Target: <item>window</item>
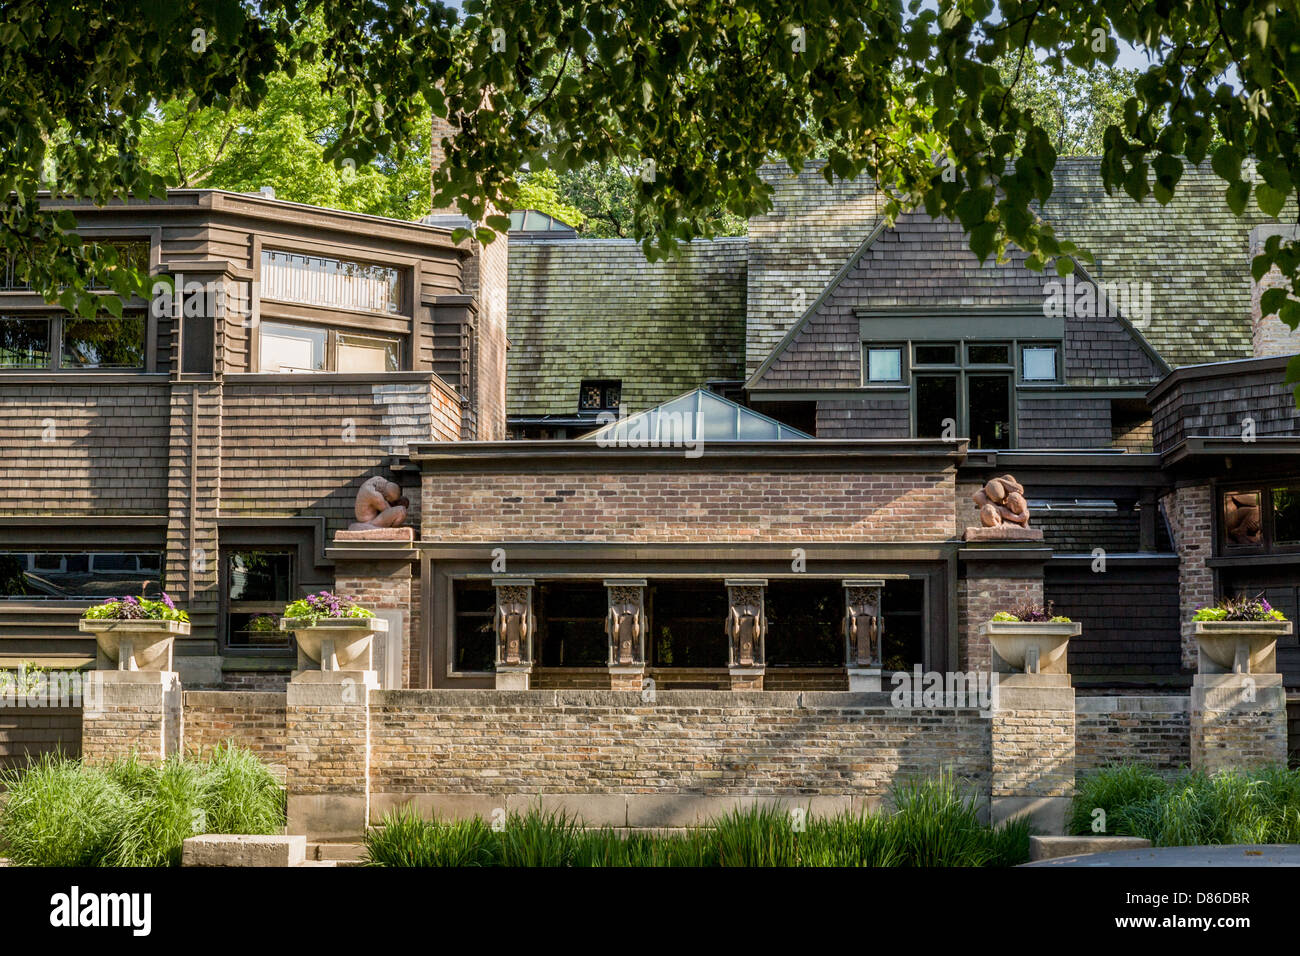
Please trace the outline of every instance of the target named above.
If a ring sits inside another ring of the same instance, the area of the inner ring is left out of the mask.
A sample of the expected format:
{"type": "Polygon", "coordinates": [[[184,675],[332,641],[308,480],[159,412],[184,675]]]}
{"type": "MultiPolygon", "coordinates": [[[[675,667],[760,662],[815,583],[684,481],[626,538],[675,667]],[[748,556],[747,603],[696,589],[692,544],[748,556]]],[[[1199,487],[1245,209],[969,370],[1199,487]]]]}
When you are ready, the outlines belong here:
{"type": "Polygon", "coordinates": [[[887,582],[882,594],[881,611],[881,637],[882,671],[909,671],[916,665],[926,666],[925,647],[925,582],[920,580],[892,580],[887,582]]]}
{"type": "Polygon", "coordinates": [[[316,306],[395,314],[402,312],[402,272],[394,268],[351,261],[279,251],[263,250],[261,257],[261,294],[263,298],[300,303],[316,306]]]}
{"type": "Polygon", "coordinates": [[[872,382],[902,382],[902,348],[870,348],[868,352],[868,380],[872,382]]]}
{"type": "Polygon", "coordinates": [[[1261,508],[1261,493],[1253,492],[1229,492],[1224,494],[1222,499],[1223,531],[1225,544],[1229,547],[1257,547],[1263,545],[1263,518],[1261,508]]]}
{"type": "Polygon", "coordinates": [[[49,369],[51,362],[51,320],[47,318],[21,318],[8,316],[0,318],[0,368],[11,369],[49,369]]]}
{"type": "Polygon", "coordinates": [[[1300,486],[1273,489],[1271,494],[1272,522],[1272,540],[1274,545],[1300,545],[1300,486]]]}
{"type": "Polygon", "coordinates": [[[55,370],[142,369],[145,365],[147,319],[140,315],[126,315],[120,318],[110,317],[84,319],[67,316],[28,317],[0,316],[0,369],[55,370]]]}
{"type": "Polygon", "coordinates": [[[919,375],[915,376],[916,436],[921,437],[952,437],[957,422],[958,376],[954,374],[946,375],[919,375]]]}
{"type": "Polygon", "coordinates": [[[621,396],[621,380],[583,380],[580,387],[579,411],[616,411],[620,408],[621,396]]]}
{"type": "MultiPolygon", "coordinates": [[[[146,239],[137,240],[129,239],[95,239],[89,236],[86,241],[100,247],[108,247],[117,253],[119,267],[128,267],[147,274],[150,267],[150,242],[146,239]]],[[[31,288],[29,283],[18,276],[17,265],[14,257],[7,257],[0,272],[0,291],[25,291],[31,288]]],[[[106,290],[108,286],[100,282],[93,282],[87,287],[92,290],[106,290]]]]}
{"type": "Polygon", "coordinates": [[[453,617],[453,637],[451,651],[451,668],[457,672],[489,672],[495,669],[495,636],[493,632],[496,602],[496,591],[489,582],[457,580],[453,584],[452,595],[453,617]]]}
{"type": "Polygon", "coordinates": [[[1228,552],[1300,552],[1300,482],[1292,480],[1269,487],[1232,487],[1219,493],[1219,539],[1221,548],[1228,552]]]}
{"type": "Polygon", "coordinates": [[[930,344],[916,344],[914,352],[914,365],[957,365],[957,346],[953,344],[934,345],[930,344]]]}
{"type": "Polygon", "coordinates": [[[604,629],[608,606],[607,588],[601,583],[578,583],[556,582],[540,584],[536,589],[535,599],[538,624],[539,658],[542,665],[549,667],[580,667],[603,666],[608,662],[608,638],[604,629]]]}
{"type": "Polygon", "coordinates": [[[340,372],[389,372],[399,370],[400,344],[395,338],[340,331],[290,323],[266,321],[261,323],[259,338],[259,370],[263,372],[284,373],[335,371],[340,372]]]}
{"type": "Polygon", "coordinates": [[[728,606],[727,590],[722,582],[665,581],[652,584],[648,589],[650,627],[647,645],[653,667],[727,667],[729,655],[725,629],[728,606]]]}
{"type": "Polygon", "coordinates": [[[845,665],[845,651],[842,624],[845,602],[844,588],[840,581],[807,580],[803,581],[773,581],[766,588],[766,611],[768,630],[765,646],[766,662],[774,666],[837,667],[845,665]]]}
{"type": "Polygon", "coordinates": [[[1007,365],[1010,361],[1010,347],[1004,344],[967,343],[967,364],[974,365],[1007,365]]]}
{"type": "Polygon", "coordinates": [[[1022,380],[1027,382],[1034,381],[1056,381],[1058,377],[1057,370],[1057,351],[1056,347],[1032,346],[1025,346],[1021,351],[1022,380]]]}
{"type": "Polygon", "coordinates": [[[227,553],[224,570],[226,579],[227,615],[226,637],[228,646],[240,648],[267,648],[282,649],[289,647],[289,634],[279,629],[281,613],[294,594],[294,564],[292,551],[239,550],[227,553]]]}
{"type": "Polygon", "coordinates": [[[72,552],[0,552],[0,600],[59,599],[104,599],[145,593],[155,597],[161,590],[161,552],[102,552],[76,551],[72,552]]]}

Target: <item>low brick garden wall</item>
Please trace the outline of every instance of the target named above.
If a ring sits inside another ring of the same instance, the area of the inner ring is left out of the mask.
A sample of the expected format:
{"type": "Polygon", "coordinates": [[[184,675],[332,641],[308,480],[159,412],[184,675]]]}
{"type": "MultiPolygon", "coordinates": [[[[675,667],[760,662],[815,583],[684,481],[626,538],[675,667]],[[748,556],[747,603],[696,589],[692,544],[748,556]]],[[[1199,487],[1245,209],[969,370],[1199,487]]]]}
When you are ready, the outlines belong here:
{"type": "Polygon", "coordinates": [[[229,740],[256,753],[282,776],[285,762],[286,730],[286,694],[273,692],[185,691],[183,695],[184,719],[184,747],[186,752],[206,756],[216,746],[229,740]]]}
{"type": "Polygon", "coordinates": [[[1190,764],[1190,713],[1188,696],[1160,696],[1102,696],[1080,697],[1076,699],[1075,763],[1077,772],[1081,773],[1115,763],[1140,763],[1165,772],[1175,772],[1190,764]]]}
{"type": "Polygon", "coordinates": [[[646,703],[637,694],[616,692],[403,690],[377,692],[371,696],[371,819],[398,804],[409,803],[425,814],[457,816],[541,806],[566,808],[590,823],[620,826],[688,826],[755,798],[829,813],[876,807],[896,780],[931,776],[946,768],[974,792],[988,796],[990,769],[990,722],[973,709],[892,707],[887,694],[667,691],[646,703]]]}

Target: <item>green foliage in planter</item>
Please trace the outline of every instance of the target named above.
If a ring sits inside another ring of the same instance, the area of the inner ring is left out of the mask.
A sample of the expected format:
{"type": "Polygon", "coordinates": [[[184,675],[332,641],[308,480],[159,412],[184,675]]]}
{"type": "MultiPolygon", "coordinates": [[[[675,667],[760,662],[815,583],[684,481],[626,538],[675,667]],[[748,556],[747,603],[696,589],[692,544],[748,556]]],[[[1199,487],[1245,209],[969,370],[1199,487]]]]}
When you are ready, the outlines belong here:
{"type": "Polygon", "coordinates": [[[980,823],[974,798],[964,797],[950,775],[901,787],[894,794],[897,812],[865,815],[797,816],[788,809],[768,806],[733,811],[708,825],[682,834],[619,833],[609,828],[585,829],[576,817],[537,809],[508,815],[497,830],[478,818],[451,823],[423,820],[408,809],[388,814],[380,827],[368,831],[366,843],[370,865],[401,866],[677,867],[757,866],[762,867],[828,866],[869,867],[898,866],[1010,866],[1028,860],[1029,823],[1021,820],[996,829],[980,823]]]}
{"type": "Polygon", "coordinates": [[[286,619],[305,620],[313,627],[322,619],[354,618],[372,618],[376,615],[372,611],[356,603],[354,599],[340,596],[328,591],[321,591],[288,604],[284,610],[282,618],[286,619]]]}
{"type": "Polygon", "coordinates": [[[1045,605],[1032,601],[1024,601],[1014,606],[1010,611],[999,611],[990,618],[990,622],[1005,623],[1037,623],[1041,622],[1060,623],[1072,623],[1071,619],[1065,616],[1053,615],[1054,605],[1050,600],[1045,605]]]}
{"type": "Polygon", "coordinates": [[[163,592],[161,599],[157,600],[129,595],[109,600],[89,608],[82,615],[84,619],[99,620],[173,620],[185,622],[189,621],[187,612],[177,609],[169,596],[163,592]]]}
{"type": "Polygon", "coordinates": [[[1203,606],[1197,609],[1193,616],[1193,621],[1199,622],[1218,621],[1283,621],[1287,620],[1281,611],[1273,608],[1268,601],[1261,596],[1250,598],[1242,595],[1232,598],[1225,598],[1212,606],[1203,606]]]}
{"type": "Polygon", "coordinates": [[[1211,776],[1199,771],[1188,771],[1169,779],[1137,765],[1107,767],[1079,779],[1067,828],[1073,834],[1091,834],[1094,808],[1106,810],[1106,834],[1140,836],[1159,846],[1277,843],[1300,843],[1300,771],[1274,768],[1251,771],[1227,771],[1211,776]]]}
{"type": "Polygon", "coordinates": [[[0,814],[0,853],[20,865],[59,866],[178,866],[184,838],[201,833],[275,834],[284,830],[284,794],[273,775],[252,752],[222,744],[205,760],[172,758],[154,766],[131,757],[101,767],[47,754],[26,768],[0,773],[0,781],[10,794],[0,814]]]}

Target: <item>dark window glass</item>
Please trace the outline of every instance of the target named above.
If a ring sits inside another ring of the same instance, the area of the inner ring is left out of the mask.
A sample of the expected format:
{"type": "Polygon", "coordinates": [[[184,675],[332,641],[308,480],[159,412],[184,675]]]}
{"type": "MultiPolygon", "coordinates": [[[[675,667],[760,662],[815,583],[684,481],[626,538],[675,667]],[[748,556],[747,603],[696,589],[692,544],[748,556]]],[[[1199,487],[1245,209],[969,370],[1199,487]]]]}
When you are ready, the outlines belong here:
{"type": "Polygon", "coordinates": [[[1004,344],[991,345],[985,344],[968,344],[967,349],[968,364],[1010,364],[1010,353],[1009,346],[1004,344]]]}
{"type": "Polygon", "coordinates": [[[728,651],[725,627],[728,608],[727,591],[722,582],[663,581],[652,585],[649,591],[652,664],[661,667],[727,667],[728,651]]]}
{"type": "Polygon", "coordinates": [[[612,380],[606,381],[584,380],[580,385],[579,409],[583,411],[617,410],[620,406],[621,396],[621,381],[612,380]]]}
{"type": "Polygon", "coordinates": [[[1006,448],[1010,446],[1010,404],[1011,388],[1010,375],[974,375],[969,377],[969,428],[971,444],[973,448],[1006,448]]]}
{"type": "Polygon", "coordinates": [[[535,594],[541,664],[548,667],[601,666],[608,662],[608,638],[603,629],[608,608],[607,589],[600,583],[557,583],[539,584],[535,594]]]}
{"type": "Polygon", "coordinates": [[[1300,544],[1300,488],[1277,488],[1272,490],[1273,527],[1273,544],[1289,545],[1300,544]]]}
{"type": "Polygon", "coordinates": [[[250,551],[241,551],[229,554],[228,566],[228,595],[231,602],[242,601],[287,603],[290,599],[292,583],[292,554],[288,552],[250,551]]]}
{"type": "Polygon", "coordinates": [[[98,599],[145,594],[155,598],[161,591],[160,553],[118,552],[0,552],[0,599],[98,599]]]}
{"type": "Polygon", "coordinates": [[[62,368],[142,368],[144,364],[146,319],[140,316],[128,316],[121,318],[100,318],[88,320],[67,318],[63,321],[62,368]]]}
{"type": "Polygon", "coordinates": [[[767,663],[776,666],[843,666],[845,654],[842,626],[845,599],[843,585],[837,581],[772,581],[767,588],[766,609],[768,628],[765,650],[767,663]]]}
{"type": "MultiPolygon", "coordinates": [[[[124,269],[129,268],[148,275],[149,269],[150,246],[148,241],[111,240],[99,240],[94,244],[103,249],[107,247],[115,251],[117,256],[117,266],[124,269]]],[[[106,289],[110,287],[105,283],[92,282],[89,288],[94,289],[106,289]]]]}
{"type": "Polygon", "coordinates": [[[293,594],[293,556],[291,552],[249,550],[228,553],[226,560],[226,580],[228,607],[227,640],[228,646],[244,648],[288,648],[292,642],[289,632],[280,630],[281,613],[293,594]]]}
{"type": "Polygon", "coordinates": [[[937,364],[952,365],[957,363],[956,346],[951,344],[943,345],[923,345],[917,344],[915,348],[915,360],[918,365],[933,365],[937,364]]]}
{"type": "Polygon", "coordinates": [[[46,318],[32,318],[0,317],[0,368],[19,369],[46,369],[50,367],[50,320],[46,318]]]}
{"type": "Polygon", "coordinates": [[[957,377],[953,375],[916,375],[915,379],[916,387],[916,437],[927,438],[943,437],[950,421],[955,423],[957,415],[957,377]]]}
{"type": "MultiPolygon", "coordinates": [[[[883,592],[881,608],[882,630],[882,669],[886,672],[905,670],[909,671],[917,664],[925,665],[924,644],[924,616],[925,586],[923,581],[887,581],[883,592]]],[[[885,686],[891,686],[886,679],[885,686]]]]}
{"type": "Polygon", "coordinates": [[[1259,492],[1228,492],[1223,495],[1223,517],[1224,539],[1227,546],[1244,547],[1260,546],[1263,542],[1261,507],[1261,496],[1259,492]]]}
{"type": "Polygon", "coordinates": [[[453,585],[453,617],[452,670],[460,672],[480,672],[495,670],[495,640],[493,632],[496,601],[496,592],[489,582],[469,581],[455,581],[453,585]]]}

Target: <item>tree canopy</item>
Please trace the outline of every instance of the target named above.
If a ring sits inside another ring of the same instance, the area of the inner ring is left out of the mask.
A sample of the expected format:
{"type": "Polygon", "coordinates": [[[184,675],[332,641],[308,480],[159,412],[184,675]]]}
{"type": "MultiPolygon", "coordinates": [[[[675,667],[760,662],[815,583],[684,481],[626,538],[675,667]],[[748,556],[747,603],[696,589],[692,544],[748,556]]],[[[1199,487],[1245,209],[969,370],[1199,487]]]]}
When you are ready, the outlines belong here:
{"type": "MultiPolygon", "coordinates": [[[[486,241],[509,224],[502,212],[519,201],[525,170],[552,170],[559,181],[592,169],[633,169],[630,230],[656,256],[683,239],[724,231],[727,215],[742,220],[767,208],[771,191],[757,173],[763,162],[824,157],[826,177],[873,176],[889,196],[889,216],[914,207],[960,221],[977,256],[1000,256],[1011,242],[1026,252],[1031,267],[1066,270],[1087,252],[1058,237],[1034,210],[1052,191],[1052,169],[1065,143],[1054,115],[1019,90],[1029,74],[1094,76],[1115,64],[1121,40],[1153,59],[1104,111],[1099,147],[1104,185],[1133,199],[1166,202],[1176,193],[1185,163],[1210,159],[1234,213],[1253,202],[1268,215],[1279,215],[1300,182],[1300,6],[1295,2],[1199,0],[938,0],[811,0],[796,6],[782,0],[466,0],[463,15],[436,2],[380,0],[4,0],[0,37],[0,165],[4,249],[32,283],[70,307],[85,306],[92,277],[130,293],[139,278],[81,247],[69,216],[48,214],[36,201],[40,186],[97,201],[160,192],[169,178],[145,142],[151,124],[258,109],[302,77],[329,93],[333,104],[323,158],[341,170],[400,161],[425,132],[429,112],[449,118],[458,131],[433,179],[436,206],[455,201],[486,241]]],[[[1300,270],[1300,246],[1273,239],[1253,264],[1257,276],[1276,264],[1292,282],[1300,270]]],[[[1265,293],[1264,307],[1295,327],[1300,309],[1286,283],[1265,293]]]]}

